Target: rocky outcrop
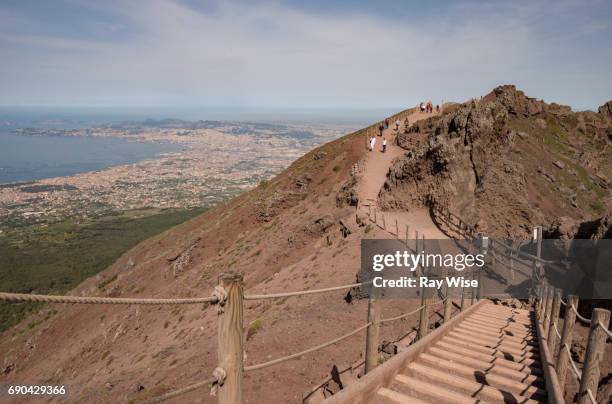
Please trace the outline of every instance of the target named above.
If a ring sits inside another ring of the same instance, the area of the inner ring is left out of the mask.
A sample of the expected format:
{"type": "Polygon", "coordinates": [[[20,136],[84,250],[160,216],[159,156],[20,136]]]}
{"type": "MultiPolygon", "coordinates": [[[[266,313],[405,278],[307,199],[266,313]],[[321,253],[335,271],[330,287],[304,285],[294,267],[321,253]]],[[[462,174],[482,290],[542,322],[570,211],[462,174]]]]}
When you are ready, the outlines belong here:
{"type": "MultiPolygon", "coordinates": [[[[580,188],[568,190],[576,181],[566,177],[577,178],[576,163],[558,151],[564,148],[584,156],[586,151],[567,143],[565,132],[576,129],[582,121],[586,133],[593,127],[605,128],[600,118],[573,113],[569,107],[545,102],[528,97],[511,85],[498,87],[480,100],[463,104],[439,117],[430,118],[416,123],[403,134],[398,135],[397,144],[408,150],[407,155],[391,168],[384,188],[379,195],[380,203],[387,209],[406,209],[432,199],[448,207],[467,222],[476,226],[476,230],[499,236],[528,236],[534,226],[546,223],[547,211],[540,206],[547,202],[538,193],[541,182],[548,183],[554,196],[552,203],[579,211],[582,207],[577,199],[580,188]],[[427,143],[415,149],[413,139],[427,133],[427,143]],[[534,144],[541,148],[548,148],[546,159],[541,159],[533,150],[534,144]],[[548,173],[554,169],[557,173],[548,173]]],[[[598,168],[605,159],[606,150],[597,149],[590,154],[600,159],[588,158],[589,162],[594,162],[593,171],[598,168]]]]}
{"type": "Polygon", "coordinates": [[[607,102],[598,108],[598,113],[604,116],[609,119],[612,119],[612,100],[607,102]]]}

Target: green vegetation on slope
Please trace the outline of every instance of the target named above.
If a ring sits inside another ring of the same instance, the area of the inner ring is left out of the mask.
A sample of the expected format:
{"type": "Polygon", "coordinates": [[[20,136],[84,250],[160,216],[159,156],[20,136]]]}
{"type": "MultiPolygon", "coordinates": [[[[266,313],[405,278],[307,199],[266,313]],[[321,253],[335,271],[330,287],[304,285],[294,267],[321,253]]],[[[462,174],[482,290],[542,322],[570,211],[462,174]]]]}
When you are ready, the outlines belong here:
{"type": "MultiPolygon", "coordinates": [[[[202,213],[203,209],[194,210],[171,210],[137,211],[96,219],[87,223],[79,224],[68,221],[43,227],[39,226],[9,230],[0,236],[0,291],[19,293],[57,294],[65,292],[75,287],[85,279],[105,269],[127,251],[141,241],[146,239],[202,213]]],[[[0,332],[20,321],[31,311],[37,308],[37,304],[15,304],[0,302],[0,332]]]]}

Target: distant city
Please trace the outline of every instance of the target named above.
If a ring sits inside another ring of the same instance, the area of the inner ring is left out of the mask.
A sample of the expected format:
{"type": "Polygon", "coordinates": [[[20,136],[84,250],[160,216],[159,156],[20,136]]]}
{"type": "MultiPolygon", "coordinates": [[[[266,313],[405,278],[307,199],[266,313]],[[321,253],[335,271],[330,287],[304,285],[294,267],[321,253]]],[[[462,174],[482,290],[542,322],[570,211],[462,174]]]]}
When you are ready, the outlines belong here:
{"type": "MultiPolygon", "coordinates": [[[[11,128],[10,135],[26,138],[62,138],[130,140],[130,145],[174,145],[174,150],[128,164],[113,165],[94,171],[80,172],[73,175],[0,185],[0,227],[53,223],[65,220],[84,220],[122,211],[150,208],[165,209],[186,209],[208,207],[250,188],[278,173],[301,155],[320,144],[327,142],[353,130],[351,125],[254,123],[215,121],[188,121],[173,119],[149,120],[130,121],[78,128],[34,127],[11,128]]],[[[114,153],[110,147],[107,153],[114,153]]]]}

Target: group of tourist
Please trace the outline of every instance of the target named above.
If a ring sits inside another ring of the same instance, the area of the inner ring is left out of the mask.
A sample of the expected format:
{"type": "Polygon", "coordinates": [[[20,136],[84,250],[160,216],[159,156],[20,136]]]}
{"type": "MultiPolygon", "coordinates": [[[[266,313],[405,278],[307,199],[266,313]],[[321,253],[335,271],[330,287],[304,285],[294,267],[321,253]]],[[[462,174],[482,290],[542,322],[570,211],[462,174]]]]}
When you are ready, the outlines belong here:
{"type": "MultiPolygon", "coordinates": [[[[421,112],[432,113],[433,113],[434,107],[431,101],[426,102],[428,103],[422,102],[419,105],[421,112]]],[[[436,112],[439,112],[439,105],[437,105],[435,106],[436,112]]]]}
{"type": "MultiPolygon", "coordinates": [[[[371,152],[374,151],[376,143],[376,138],[375,136],[371,136],[370,139],[369,149],[371,152]]],[[[387,139],[383,136],[381,134],[382,138],[382,143],[381,152],[384,153],[386,152],[387,144],[387,139]]]]}

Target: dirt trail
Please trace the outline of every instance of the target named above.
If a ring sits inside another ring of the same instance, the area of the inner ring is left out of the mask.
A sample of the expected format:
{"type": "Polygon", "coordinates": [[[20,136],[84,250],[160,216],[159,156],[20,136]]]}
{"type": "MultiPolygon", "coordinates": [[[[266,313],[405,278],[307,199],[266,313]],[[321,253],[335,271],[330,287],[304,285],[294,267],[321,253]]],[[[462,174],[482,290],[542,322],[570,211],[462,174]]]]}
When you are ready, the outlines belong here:
{"type": "MultiPolygon", "coordinates": [[[[383,135],[387,140],[387,151],[382,154],[382,137],[376,136],[376,144],[372,152],[368,152],[358,186],[359,204],[359,209],[364,212],[375,211],[381,212],[378,203],[378,193],[383,186],[388,172],[394,160],[402,157],[406,151],[397,145],[395,141],[397,134],[395,122],[390,122],[389,128],[383,131],[383,135]]],[[[443,239],[447,238],[433,223],[426,209],[417,209],[407,212],[398,211],[384,212],[387,229],[393,233],[396,232],[396,220],[401,238],[405,237],[406,226],[410,226],[410,238],[414,238],[415,230],[419,232],[419,238],[423,235],[430,239],[443,239]]],[[[432,116],[437,113],[430,114],[416,111],[408,116],[409,124],[432,116]]],[[[405,127],[404,122],[400,122],[399,131],[403,131],[405,127]]],[[[378,220],[382,220],[380,215],[378,220]]]]}

